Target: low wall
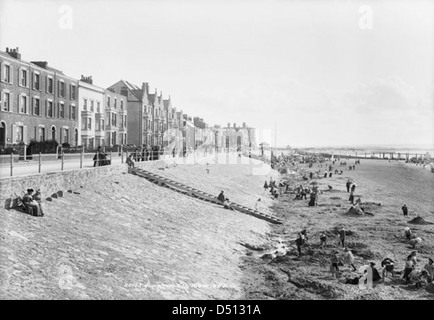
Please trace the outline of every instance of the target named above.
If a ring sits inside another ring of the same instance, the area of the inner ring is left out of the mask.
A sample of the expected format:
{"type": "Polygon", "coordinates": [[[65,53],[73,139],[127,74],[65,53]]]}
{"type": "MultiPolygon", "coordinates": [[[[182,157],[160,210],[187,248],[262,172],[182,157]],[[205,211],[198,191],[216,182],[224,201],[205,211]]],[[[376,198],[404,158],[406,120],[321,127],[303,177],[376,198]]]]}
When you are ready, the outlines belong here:
{"type": "Polygon", "coordinates": [[[85,184],[87,179],[92,179],[96,177],[105,176],[110,173],[118,173],[127,172],[127,164],[120,164],[120,165],[116,165],[91,168],[86,168],[74,170],[21,176],[6,178],[2,178],[0,181],[0,199],[3,208],[9,209],[10,200],[15,198],[15,194],[22,196],[26,191],[27,189],[31,188],[35,190],[40,189],[42,196],[42,200],[50,196],[61,189],[64,193],[68,190],[76,190],[85,184]]]}

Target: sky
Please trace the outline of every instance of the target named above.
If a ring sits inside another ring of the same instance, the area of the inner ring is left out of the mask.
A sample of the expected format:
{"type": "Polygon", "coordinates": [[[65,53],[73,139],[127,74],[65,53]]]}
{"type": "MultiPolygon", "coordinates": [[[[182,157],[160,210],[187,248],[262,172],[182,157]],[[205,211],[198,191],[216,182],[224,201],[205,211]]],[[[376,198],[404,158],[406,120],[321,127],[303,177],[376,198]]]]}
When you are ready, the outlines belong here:
{"type": "Polygon", "coordinates": [[[187,114],[203,118],[210,125],[243,124],[257,128],[260,140],[273,145],[299,147],[329,146],[419,144],[433,146],[434,136],[434,1],[402,0],[353,1],[349,0],[261,0],[158,0],[91,0],[84,1],[0,0],[0,50],[18,47],[24,61],[41,60],[71,76],[92,75],[94,84],[106,88],[122,79],[141,86],[141,82],[148,82],[153,92],[156,88],[166,99],[170,95],[173,106],[187,114]]]}

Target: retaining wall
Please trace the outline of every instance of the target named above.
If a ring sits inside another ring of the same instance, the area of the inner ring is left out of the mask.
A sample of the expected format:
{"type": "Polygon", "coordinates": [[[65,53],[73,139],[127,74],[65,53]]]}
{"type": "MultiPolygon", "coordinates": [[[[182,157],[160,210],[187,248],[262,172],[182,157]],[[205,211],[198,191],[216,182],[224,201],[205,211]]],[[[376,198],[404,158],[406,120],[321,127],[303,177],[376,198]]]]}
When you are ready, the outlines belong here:
{"type": "Polygon", "coordinates": [[[64,193],[68,190],[78,190],[81,186],[85,186],[87,180],[105,176],[111,173],[126,173],[128,169],[126,164],[118,164],[120,165],[115,165],[92,168],[86,168],[74,170],[30,175],[5,178],[0,179],[0,199],[3,208],[9,209],[9,205],[12,199],[16,198],[15,194],[21,196],[25,193],[27,189],[31,188],[35,190],[40,189],[43,200],[61,189],[64,193]]]}

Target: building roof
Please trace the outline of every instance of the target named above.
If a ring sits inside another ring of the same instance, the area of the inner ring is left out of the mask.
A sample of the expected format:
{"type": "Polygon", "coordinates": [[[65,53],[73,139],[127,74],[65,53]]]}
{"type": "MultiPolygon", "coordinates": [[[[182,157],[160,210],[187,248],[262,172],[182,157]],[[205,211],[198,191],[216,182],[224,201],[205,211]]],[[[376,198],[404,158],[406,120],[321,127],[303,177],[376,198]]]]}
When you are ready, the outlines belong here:
{"type": "Polygon", "coordinates": [[[154,104],[155,100],[155,96],[157,95],[153,94],[148,94],[148,99],[151,104],[154,104]]]}
{"type": "Polygon", "coordinates": [[[132,89],[134,90],[130,90],[132,94],[140,100],[142,99],[142,90],[140,89],[132,89]]]}

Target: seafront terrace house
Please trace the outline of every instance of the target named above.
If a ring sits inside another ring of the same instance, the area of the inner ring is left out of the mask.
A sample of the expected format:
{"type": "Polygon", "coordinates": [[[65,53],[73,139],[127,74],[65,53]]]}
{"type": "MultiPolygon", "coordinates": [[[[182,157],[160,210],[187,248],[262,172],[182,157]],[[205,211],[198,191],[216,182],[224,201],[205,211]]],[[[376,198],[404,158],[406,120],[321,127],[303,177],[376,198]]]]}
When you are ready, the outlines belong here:
{"type": "Polygon", "coordinates": [[[114,89],[105,89],[104,92],[104,100],[106,119],[105,124],[105,128],[103,125],[102,127],[105,132],[105,145],[109,146],[122,145],[128,144],[127,143],[127,97],[121,94],[114,92],[114,89]]]}
{"type": "Polygon", "coordinates": [[[120,94],[126,97],[126,101],[127,119],[126,123],[127,127],[127,144],[130,144],[138,146],[145,145],[152,145],[153,129],[153,116],[152,107],[148,99],[149,86],[148,83],[143,83],[141,88],[125,80],[121,80],[107,88],[109,91],[118,94],[120,94]]]}
{"type": "Polygon", "coordinates": [[[81,76],[79,83],[79,104],[80,116],[79,123],[81,130],[81,135],[82,145],[91,149],[101,146],[110,146],[126,144],[127,135],[126,120],[127,115],[126,106],[126,97],[93,84],[92,76],[81,76]]]}
{"type": "Polygon", "coordinates": [[[51,67],[44,61],[25,61],[21,59],[21,54],[18,48],[12,49],[6,48],[6,52],[0,51],[0,146],[6,146],[23,143],[27,144],[32,140],[40,141],[55,140],[60,144],[67,143],[74,146],[79,144],[78,117],[78,81],[59,70],[51,67]]]}

